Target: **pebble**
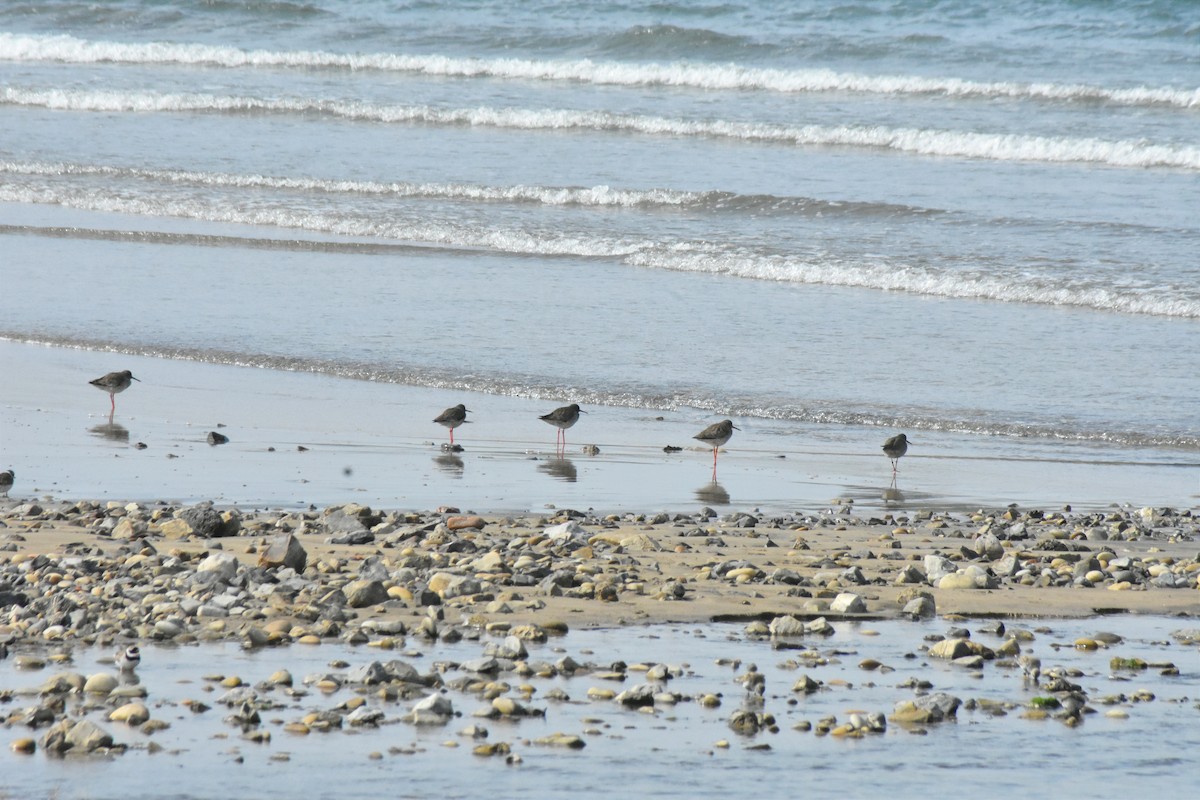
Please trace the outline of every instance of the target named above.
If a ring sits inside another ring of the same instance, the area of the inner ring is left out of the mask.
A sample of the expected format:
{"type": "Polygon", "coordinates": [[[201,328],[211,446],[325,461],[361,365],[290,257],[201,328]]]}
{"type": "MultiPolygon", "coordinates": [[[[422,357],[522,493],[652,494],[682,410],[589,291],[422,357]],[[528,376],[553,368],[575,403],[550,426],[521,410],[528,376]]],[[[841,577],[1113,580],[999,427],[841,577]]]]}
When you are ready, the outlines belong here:
{"type": "Polygon", "coordinates": [[[131,726],[139,726],[146,722],[150,719],[150,713],[148,708],[142,703],[128,703],[121,706],[110,713],[108,717],[109,721],[123,722],[131,726]]]}
{"type": "Polygon", "coordinates": [[[36,740],[28,737],[15,739],[10,745],[10,749],[14,752],[20,754],[33,754],[36,750],[36,740]]]}
{"type": "Polygon", "coordinates": [[[107,695],[119,686],[119,680],[116,675],[109,673],[98,673],[88,677],[83,686],[83,692],[90,694],[107,695]]]}

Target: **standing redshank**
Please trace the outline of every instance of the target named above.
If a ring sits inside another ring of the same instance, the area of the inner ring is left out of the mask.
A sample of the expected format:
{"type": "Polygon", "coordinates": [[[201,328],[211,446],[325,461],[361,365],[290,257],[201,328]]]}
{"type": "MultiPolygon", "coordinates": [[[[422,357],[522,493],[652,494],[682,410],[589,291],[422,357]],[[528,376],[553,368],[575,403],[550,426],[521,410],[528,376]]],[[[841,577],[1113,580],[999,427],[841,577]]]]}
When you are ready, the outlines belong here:
{"type": "Polygon", "coordinates": [[[450,446],[454,447],[454,429],[467,422],[466,415],[469,411],[464,404],[459,404],[453,407],[448,408],[435,418],[433,421],[449,429],[450,435],[450,446]]]}
{"type": "Polygon", "coordinates": [[[588,413],[581,410],[578,404],[571,405],[558,408],[545,415],[540,415],[540,419],[554,426],[558,429],[556,440],[556,446],[565,451],[565,430],[570,428],[578,421],[580,413],[588,413]]]}
{"type": "Polygon", "coordinates": [[[6,471],[0,472],[0,494],[7,496],[14,483],[15,477],[15,473],[12,469],[6,471]]]}
{"type": "Polygon", "coordinates": [[[134,377],[128,369],[120,372],[111,372],[99,378],[89,381],[90,384],[110,394],[111,408],[111,413],[115,413],[115,394],[122,392],[128,388],[133,380],[141,380],[134,377]]]}
{"type": "Polygon", "coordinates": [[[709,426],[692,438],[712,447],[713,453],[713,468],[715,473],[717,463],[718,449],[729,441],[734,430],[740,430],[728,418],[709,426]]]}
{"type": "Polygon", "coordinates": [[[882,450],[891,461],[894,476],[897,472],[898,460],[906,454],[909,444],[906,434],[902,433],[887,439],[882,446],[882,450]]]}

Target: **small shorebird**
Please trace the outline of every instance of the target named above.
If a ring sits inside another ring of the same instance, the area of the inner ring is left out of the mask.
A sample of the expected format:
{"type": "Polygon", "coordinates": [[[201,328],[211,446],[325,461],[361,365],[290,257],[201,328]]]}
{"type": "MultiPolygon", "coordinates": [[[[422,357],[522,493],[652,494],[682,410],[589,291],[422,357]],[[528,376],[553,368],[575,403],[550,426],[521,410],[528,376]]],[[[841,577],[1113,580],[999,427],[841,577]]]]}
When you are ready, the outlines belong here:
{"type": "Polygon", "coordinates": [[[118,650],[114,656],[114,661],[121,672],[131,672],[139,665],[141,658],[140,651],[137,646],[130,646],[122,650],[118,650]]]}
{"type": "Polygon", "coordinates": [[[1025,683],[1032,683],[1036,686],[1039,682],[1041,675],[1041,659],[1031,655],[1022,655],[1017,662],[1021,665],[1023,673],[1023,679],[1025,683]]]}
{"type": "Polygon", "coordinates": [[[709,426],[692,438],[712,447],[713,451],[713,467],[715,472],[717,461],[718,449],[729,441],[734,430],[740,430],[728,418],[709,426]]]}
{"type": "Polygon", "coordinates": [[[115,413],[115,394],[120,393],[127,389],[133,380],[141,381],[133,376],[129,370],[117,372],[111,372],[99,378],[89,381],[90,384],[110,394],[111,412],[115,413]]]}
{"type": "Polygon", "coordinates": [[[565,450],[565,430],[570,428],[578,421],[580,413],[588,413],[581,410],[578,404],[571,405],[558,408],[545,415],[540,415],[540,419],[554,426],[559,430],[556,439],[556,447],[561,440],[560,449],[565,450]]]}
{"type": "Polygon", "coordinates": [[[906,434],[901,433],[887,439],[882,446],[882,450],[891,461],[894,475],[897,473],[898,460],[906,454],[909,444],[906,434]]]}
{"type": "Polygon", "coordinates": [[[8,470],[0,473],[0,494],[7,496],[14,483],[15,477],[15,472],[12,470],[8,470]]]}
{"type": "Polygon", "coordinates": [[[450,446],[454,447],[454,429],[467,422],[466,415],[469,411],[464,404],[459,404],[451,408],[447,408],[432,421],[449,429],[450,435],[450,446]]]}

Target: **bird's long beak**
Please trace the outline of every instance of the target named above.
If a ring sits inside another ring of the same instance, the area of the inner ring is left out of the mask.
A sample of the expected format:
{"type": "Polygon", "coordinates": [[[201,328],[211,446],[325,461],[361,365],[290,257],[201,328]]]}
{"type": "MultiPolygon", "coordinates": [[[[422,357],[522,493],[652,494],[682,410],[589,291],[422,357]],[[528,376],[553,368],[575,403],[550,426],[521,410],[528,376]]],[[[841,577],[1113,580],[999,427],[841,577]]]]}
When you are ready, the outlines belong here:
{"type": "Polygon", "coordinates": [[[136,381],[141,382],[140,379],[137,378],[131,375],[130,377],[131,379],[136,381]]]}

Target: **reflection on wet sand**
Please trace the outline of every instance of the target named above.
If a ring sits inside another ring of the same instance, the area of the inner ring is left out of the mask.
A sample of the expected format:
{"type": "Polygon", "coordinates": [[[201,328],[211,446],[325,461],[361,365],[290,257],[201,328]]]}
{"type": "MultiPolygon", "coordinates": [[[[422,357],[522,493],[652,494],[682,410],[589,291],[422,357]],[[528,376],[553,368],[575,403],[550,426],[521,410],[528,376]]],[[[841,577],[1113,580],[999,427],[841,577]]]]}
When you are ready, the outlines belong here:
{"type": "Polygon", "coordinates": [[[888,504],[893,503],[902,504],[905,500],[905,496],[902,491],[898,488],[896,475],[894,475],[889,486],[882,491],[882,499],[888,504]]]}
{"type": "Polygon", "coordinates": [[[462,478],[465,466],[463,459],[456,455],[447,453],[442,455],[436,456],[433,460],[436,467],[441,471],[455,478],[462,478]]]}
{"type": "Polygon", "coordinates": [[[540,462],[537,467],[538,471],[546,474],[559,480],[572,483],[576,482],[578,477],[577,468],[571,460],[564,457],[560,457],[540,462]]]}
{"type": "Polygon", "coordinates": [[[712,505],[728,505],[732,502],[727,490],[715,480],[713,480],[695,491],[696,498],[701,502],[712,505]]]}
{"type": "Polygon", "coordinates": [[[128,442],[130,437],[129,429],[118,423],[114,423],[111,414],[105,423],[95,426],[90,429],[90,433],[96,436],[114,441],[123,442],[128,442]]]}

